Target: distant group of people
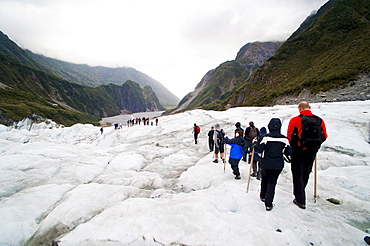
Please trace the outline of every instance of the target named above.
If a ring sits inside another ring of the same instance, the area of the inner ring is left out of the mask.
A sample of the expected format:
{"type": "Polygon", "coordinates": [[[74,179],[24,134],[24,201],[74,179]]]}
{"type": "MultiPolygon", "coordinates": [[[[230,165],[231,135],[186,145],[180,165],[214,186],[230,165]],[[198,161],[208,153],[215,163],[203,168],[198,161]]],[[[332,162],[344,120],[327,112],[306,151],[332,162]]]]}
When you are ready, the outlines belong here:
{"type": "MultiPolygon", "coordinates": [[[[140,125],[142,122],[145,125],[152,125],[153,127],[154,123],[152,119],[152,121],[150,121],[149,117],[144,117],[142,118],[136,118],[128,120],[127,121],[127,125],[128,127],[136,125],[140,125]]],[[[120,123],[115,123],[114,125],[114,129],[117,130],[122,129],[122,124],[120,123]]],[[[158,126],[159,119],[157,118],[155,118],[155,125],[158,126]]],[[[103,135],[104,129],[102,126],[100,129],[101,135],[102,133],[103,135]]]]}
{"type": "MultiPolygon", "coordinates": [[[[138,117],[136,118],[135,118],[127,120],[127,125],[128,127],[136,125],[141,125],[142,122],[143,124],[144,125],[154,125],[153,119],[151,122],[149,118],[150,117],[141,117],[143,118],[138,117]]],[[[157,117],[155,120],[156,127],[157,126],[159,121],[157,117]]]]}
{"type": "MultiPolygon", "coordinates": [[[[306,209],[306,198],[305,191],[316,155],[321,145],[327,138],[326,126],[323,120],[319,117],[312,114],[310,106],[308,102],[301,102],[298,106],[299,115],[291,119],[288,126],[287,136],[281,134],[281,128],[282,124],[280,118],[272,118],[268,124],[269,134],[264,126],[260,130],[255,126],[253,121],[249,122],[249,126],[244,131],[239,121],[235,125],[235,129],[233,138],[229,138],[221,127],[219,123],[215,124],[208,133],[208,142],[210,152],[214,151],[214,157],[213,162],[218,163],[218,155],[220,154],[221,159],[225,164],[225,145],[227,144],[231,146],[229,157],[229,163],[236,180],[241,178],[239,167],[240,160],[247,161],[252,165],[253,173],[249,174],[261,181],[260,198],[264,203],[267,211],[272,211],[276,185],[278,178],[283,169],[285,161],[291,163],[291,168],[293,180],[293,190],[294,198],[293,203],[302,209],[306,209]]],[[[196,145],[200,129],[200,127],[194,124],[193,132],[196,145]]]]}

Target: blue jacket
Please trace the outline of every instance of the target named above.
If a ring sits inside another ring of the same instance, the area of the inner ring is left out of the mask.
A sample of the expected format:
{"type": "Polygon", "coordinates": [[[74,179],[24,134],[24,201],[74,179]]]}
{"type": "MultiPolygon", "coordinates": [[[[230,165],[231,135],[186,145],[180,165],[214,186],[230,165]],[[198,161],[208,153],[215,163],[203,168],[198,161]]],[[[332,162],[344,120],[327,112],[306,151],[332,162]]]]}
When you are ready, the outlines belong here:
{"type": "Polygon", "coordinates": [[[238,136],[238,137],[230,139],[227,137],[225,137],[225,143],[229,144],[231,147],[230,154],[230,158],[235,159],[241,159],[243,156],[244,150],[243,150],[246,143],[244,138],[242,136],[238,136]]]}

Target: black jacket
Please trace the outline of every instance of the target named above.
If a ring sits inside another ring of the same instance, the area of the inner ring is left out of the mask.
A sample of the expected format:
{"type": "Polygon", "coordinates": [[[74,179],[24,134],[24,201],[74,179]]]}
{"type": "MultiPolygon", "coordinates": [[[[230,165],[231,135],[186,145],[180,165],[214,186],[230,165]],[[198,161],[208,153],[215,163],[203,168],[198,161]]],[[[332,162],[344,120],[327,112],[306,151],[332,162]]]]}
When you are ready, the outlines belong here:
{"type": "Polygon", "coordinates": [[[261,164],[261,168],[264,169],[282,170],[284,166],[284,155],[288,161],[290,160],[291,150],[288,139],[280,133],[281,129],[281,123],[280,119],[276,118],[272,118],[268,125],[269,133],[259,140],[256,146],[257,153],[261,153],[262,158],[260,162],[261,164]]]}
{"type": "Polygon", "coordinates": [[[208,133],[209,140],[212,140],[213,141],[214,134],[214,130],[210,130],[208,133]]]}

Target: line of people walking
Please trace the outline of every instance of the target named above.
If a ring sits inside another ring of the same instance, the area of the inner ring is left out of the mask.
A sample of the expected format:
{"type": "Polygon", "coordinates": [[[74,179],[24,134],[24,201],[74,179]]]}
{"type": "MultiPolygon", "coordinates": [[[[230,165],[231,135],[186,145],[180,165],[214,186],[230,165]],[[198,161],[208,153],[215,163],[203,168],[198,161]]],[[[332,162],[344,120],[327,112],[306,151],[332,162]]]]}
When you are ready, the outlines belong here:
{"type": "MultiPolygon", "coordinates": [[[[128,127],[136,125],[141,125],[142,122],[144,126],[145,125],[149,125],[147,126],[152,125],[153,127],[154,123],[152,119],[151,122],[149,117],[141,117],[143,118],[138,117],[136,118],[135,118],[127,120],[127,125],[128,127]]],[[[156,127],[158,124],[158,120],[159,122],[158,118],[155,119],[155,123],[156,127]]]]}
{"type": "MultiPolygon", "coordinates": [[[[321,145],[328,137],[324,120],[312,113],[311,108],[308,102],[301,102],[298,106],[299,115],[291,119],[289,123],[286,136],[281,133],[281,128],[282,124],[280,118],[272,118],[268,124],[268,134],[265,126],[258,130],[253,121],[249,122],[249,126],[244,131],[239,121],[235,125],[235,129],[233,138],[229,138],[218,122],[208,133],[208,142],[210,152],[214,151],[213,163],[218,163],[218,155],[225,164],[225,145],[227,144],[231,146],[228,160],[236,180],[241,179],[239,168],[240,159],[251,164],[252,168],[251,176],[261,180],[260,195],[260,199],[265,205],[267,211],[272,211],[276,185],[278,178],[284,167],[285,162],[291,163],[291,167],[293,182],[293,192],[294,198],[293,203],[302,209],[306,209],[306,198],[305,191],[316,155],[321,145]]],[[[199,133],[198,131],[195,140],[196,144],[199,133]]],[[[193,132],[195,132],[195,127],[195,123],[193,132]]]]}

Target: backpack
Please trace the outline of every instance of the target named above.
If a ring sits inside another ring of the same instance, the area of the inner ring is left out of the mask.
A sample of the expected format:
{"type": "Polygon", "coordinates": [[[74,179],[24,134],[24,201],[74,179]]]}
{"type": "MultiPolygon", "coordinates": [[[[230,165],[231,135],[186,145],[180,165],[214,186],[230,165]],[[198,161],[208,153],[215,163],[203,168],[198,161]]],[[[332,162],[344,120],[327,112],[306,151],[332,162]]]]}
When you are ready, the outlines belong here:
{"type": "Polygon", "coordinates": [[[195,129],[195,132],[199,133],[200,131],[200,127],[198,125],[195,129]]]}
{"type": "Polygon", "coordinates": [[[253,140],[257,135],[257,129],[255,127],[251,127],[249,132],[248,135],[248,140],[253,140]]]}
{"type": "Polygon", "coordinates": [[[221,128],[221,131],[216,130],[217,134],[217,145],[220,146],[224,144],[224,134],[221,128]]]}
{"type": "Polygon", "coordinates": [[[300,115],[301,118],[302,130],[300,141],[301,148],[302,147],[311,150],[317,151],[321,146],[323,142],[323,135],[321,127],[322,122],[321,118],[315,115],[300,115]]]}

